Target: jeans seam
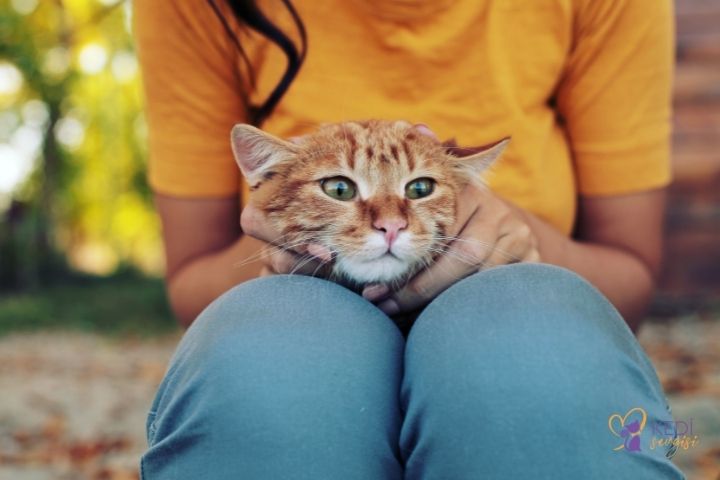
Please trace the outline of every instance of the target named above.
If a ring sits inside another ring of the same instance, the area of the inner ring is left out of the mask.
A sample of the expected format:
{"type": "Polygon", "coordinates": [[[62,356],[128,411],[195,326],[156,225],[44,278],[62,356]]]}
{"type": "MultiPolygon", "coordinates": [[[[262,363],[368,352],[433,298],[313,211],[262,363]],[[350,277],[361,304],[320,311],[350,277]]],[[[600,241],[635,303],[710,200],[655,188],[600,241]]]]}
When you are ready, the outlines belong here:
{"type": "Polygon", "coordinates": [[[140,459],[140,469],[139,467],[140,480],[145,480],[144,463],[144,459],[142,456],[140,459]]]}
{"type": "Polygon", "coordinates": [[[157,411],[150,411],[148,414],[148,419],[147,436],[148,444],[151,448],[154,444],[154,441],[157,430],[157,411]]]}

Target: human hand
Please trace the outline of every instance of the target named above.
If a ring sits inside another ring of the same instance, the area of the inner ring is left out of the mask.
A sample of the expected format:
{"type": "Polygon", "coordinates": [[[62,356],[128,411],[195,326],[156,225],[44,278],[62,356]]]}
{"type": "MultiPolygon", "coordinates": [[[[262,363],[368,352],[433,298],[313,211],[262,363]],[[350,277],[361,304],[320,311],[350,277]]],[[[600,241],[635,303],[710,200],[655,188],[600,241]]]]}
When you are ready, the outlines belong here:
{"type": "Polygon", "coordinates": [[[241,227],[244,233],[262,241],[266,244],[259,253],[245,260],[246,262],[259,260],[264,263],[259,276],[267,276],[275,274],[297,274],[317,276],[323,276],[327,272],[327,267],[332,260],[331,252],[324,246],[312,243],[302,244],[291,242],[283,241],[283,235],[272,227],[261,210],[250,201],[241,214],[241,227]]]}
{"type": "Polygon", "coordinates": [[[388,315],[415,310],[425,305],[450,286],[461,279],[481,270],[500,265],[519,262],[538,262],[540,258],[537,247],[537,240],[519,210],[504,201],[487,189],[469,185],[458,198],[458,218],[446,237],[448,243],[445,253],[441,254],[434,263],[413,277],[407,285],[392,293],[387,285],[367,285],[363,291],[363,296],[370,301],[378,302],[378,307],[388,315]]]}

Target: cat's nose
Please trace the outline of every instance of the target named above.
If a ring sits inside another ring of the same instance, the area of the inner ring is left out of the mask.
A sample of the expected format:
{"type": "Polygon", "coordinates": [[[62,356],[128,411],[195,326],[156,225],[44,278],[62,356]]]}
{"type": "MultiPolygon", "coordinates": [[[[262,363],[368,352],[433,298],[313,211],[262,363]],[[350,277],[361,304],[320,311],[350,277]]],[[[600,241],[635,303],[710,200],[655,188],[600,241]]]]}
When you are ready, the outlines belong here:
{"type": "Polygon", "coordinates": [[[378,230],[384,233],[386,241],[389,247],[393,245],[392,244],[396,239],[400,231],[401,230],[407,228],[407,220],[398,218],[381,218],[373,221],[373,227],[378,230]]]}

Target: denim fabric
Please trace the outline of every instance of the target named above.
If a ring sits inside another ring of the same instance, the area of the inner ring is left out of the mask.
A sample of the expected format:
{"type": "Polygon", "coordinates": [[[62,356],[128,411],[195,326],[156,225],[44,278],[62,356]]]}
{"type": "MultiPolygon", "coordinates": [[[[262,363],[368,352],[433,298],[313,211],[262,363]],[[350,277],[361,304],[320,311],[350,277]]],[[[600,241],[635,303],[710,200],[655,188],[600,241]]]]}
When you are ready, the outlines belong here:
{"type": "Polygon", "coordinates": [[[243,283],[221,296],[198,317],[179,345],[148,416],[148,449],[140,462],[143,480],[224,479],[592,479],[684,479],[668,458],[669,448],[650,449],[651,424],[673,419],[653,367],[618,313],[592,286],[570,271],[545,265],[521,264],[490,269],[457,282],[426,307],[405,339],[391,319],[355,293],[328,281],[302,276],[274,276],[243,283]],[[613,450],[623,444],[617,421],[614,435],[607,424],[610,416],[640,407],[645,415],[639,451],[613,450]]]}

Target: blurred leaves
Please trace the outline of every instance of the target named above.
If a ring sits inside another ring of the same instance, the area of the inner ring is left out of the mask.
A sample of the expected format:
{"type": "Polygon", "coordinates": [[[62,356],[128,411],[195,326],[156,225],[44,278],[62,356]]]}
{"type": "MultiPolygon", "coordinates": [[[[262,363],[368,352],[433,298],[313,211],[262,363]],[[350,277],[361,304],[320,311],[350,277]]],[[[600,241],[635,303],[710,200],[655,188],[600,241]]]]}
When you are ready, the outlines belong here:
{"type": "Polygon", "coordinates": [[[138,479],[139,457],[146,447],[143,424],[153,395],[165,372],[167,363],[177,341],[177,335],[156,339],[113,338],[53,331],[34,334],[14,335],[0,338],[0,384],[4,398],[0,406],[0,478],[17,479],[35,478],[65,480],[138,479]]]}
{"type": "Polygon", "coordinates": [[[145,181],[146,138],[138,71],[129,28],[131,12],[130,3],[122,1],[59,0],[35,2],[31,0],[0,0],[0,64],[13,66],[23,75],[20,89],[0,93],[0,101],[4,110],[0,123],[0,147],[14,155],[0,160],[0,180],[16,167],[10,162],[32,164],[31,173],[6,191],[0,191],[0,287],[25,289],[34,287],[62,274],[66,263],[75,269],[100,274],[110,273],[121,264],[132,264],[147,272],[160,272],[161,260],[157,219],[150,205],[150,193],[145,181]],[[30,148],[36,136],[40,148],[30,148]]]}
{"type": "Polygon", "coordinates": [[[11,437],[15,448],[0,451],[0,463],[7,465],[28,465],[73,466],[64,468],[72,471],[74,476],[82,472],[84,478],[94,479],[121,480],[136,480],[139,476],[136,468],[112,468],[102,465],[102,460],[106,457],[127,451],[130,446],[130,439],[123,437],[84,439],[84,440],[68,439],[66,433],[66,418],[61,414],[55,414],[47,419],[43,428],[36,431],[20,430],[13,431],[11,437]]]}

